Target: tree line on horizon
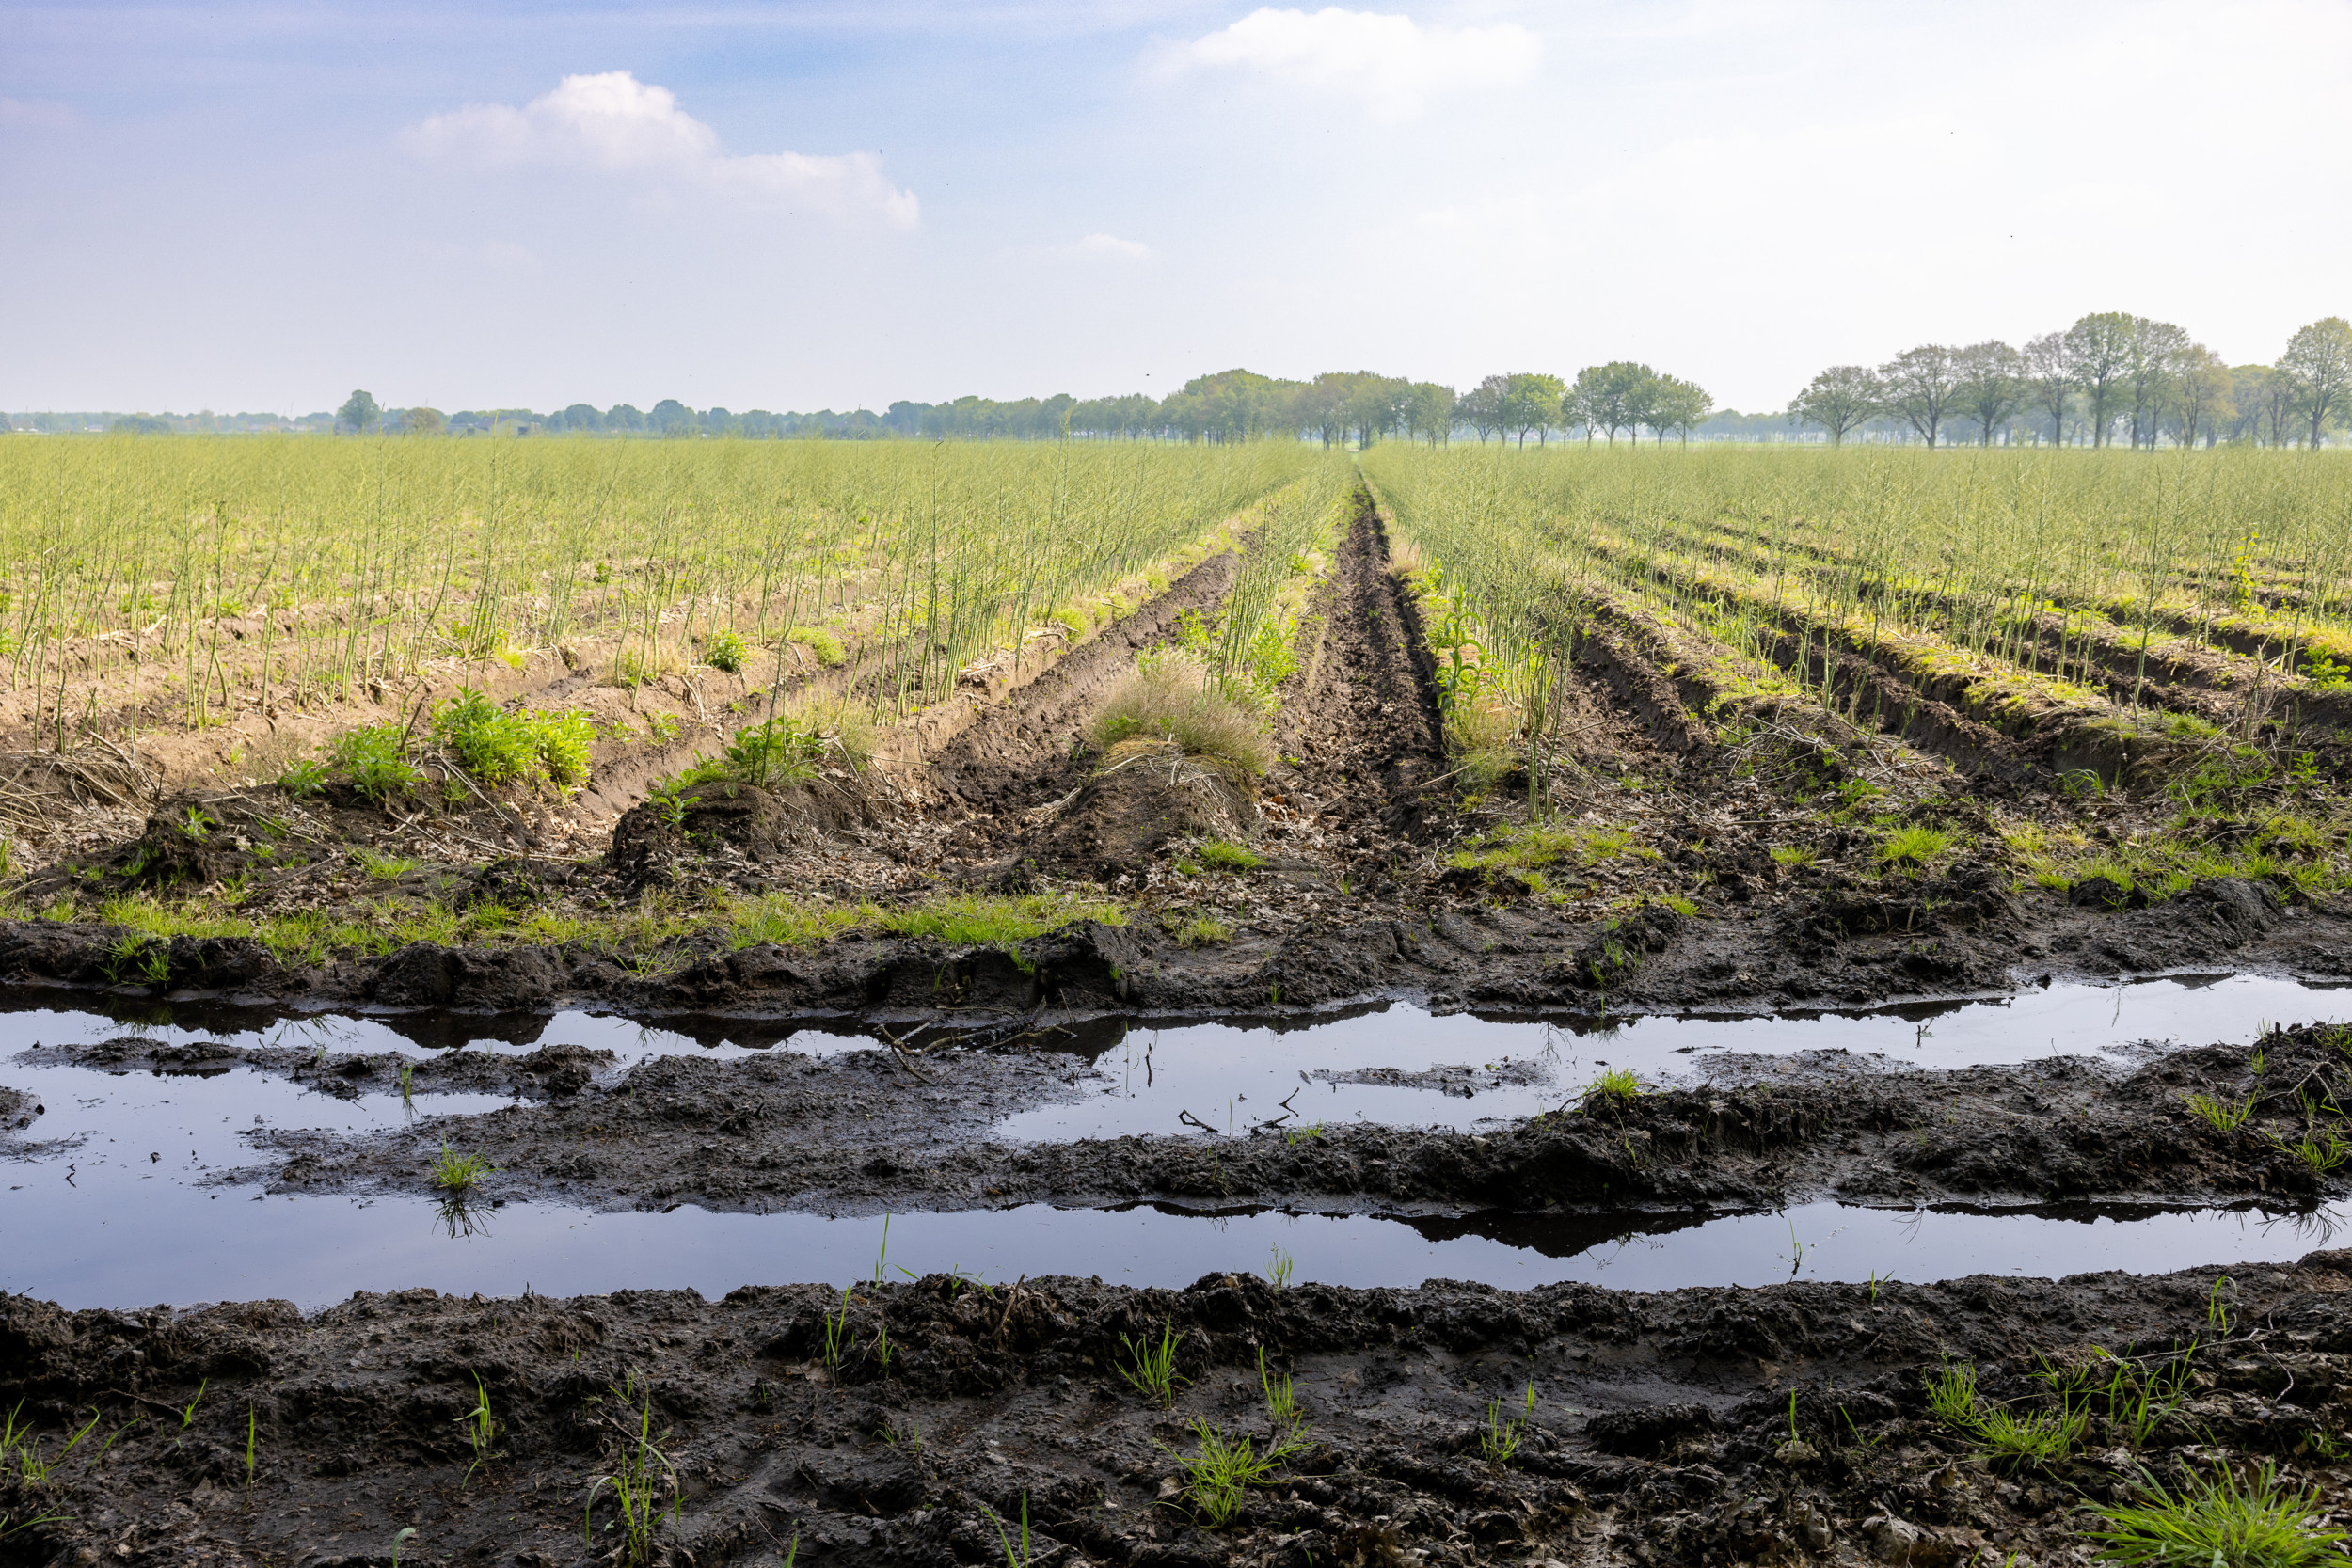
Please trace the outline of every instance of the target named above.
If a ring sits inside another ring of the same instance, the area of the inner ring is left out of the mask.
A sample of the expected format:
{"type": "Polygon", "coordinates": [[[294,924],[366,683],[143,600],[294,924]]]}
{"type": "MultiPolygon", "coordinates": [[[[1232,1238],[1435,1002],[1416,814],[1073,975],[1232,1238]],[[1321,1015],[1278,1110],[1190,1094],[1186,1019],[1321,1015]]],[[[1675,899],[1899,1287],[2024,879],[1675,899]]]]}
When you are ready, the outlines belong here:
{"type": "Polygon", "coordinates": [[[883,412],[743,413],[660,399],[648,410],[578,403],[559,410],[386,408],[358,389],[337,410],[302,416],[11,415],[16,428],[56,431],[321,430],[432,435],[474,434],[951,439],[1122,438],[1232,441],[1281,436],[1363,447],[1391,436],[1445,444],[1462,435],[1518,444],[1581,436],[1586,440],[1708,435],[1764,439],[1778,426],[1838,445],[1858,434],[1938,446],[1953,439],[2144,447],[2236,442],[2316,446],[2352,417],[2352,323],[2331,316],[2296,330],[2275,364],[2231,366],[2176,325],[2123,312],[2096,312],[2017,348],[1997,340],[1964,345],[1922,344],[1876,366],[1832,365],[1773,415],[1720,410],[1698,384],[1627,360],[1588,367],[1570,379],[1535,372],[1489,375],[1469,390],[1360,370],[1291,381],[1236,369],[1194,378],[1173,394],[896,402],[883,412]]]}
{"type": "Polygon", "coordinates": [[[2232,441],[2317,447],[2352,407],[2352,325],[2340,317],[2326,317],[2296,331],[2275,364],[2232,367],[2177,325],[2122,312],[2098,312],[2028,341],[2021,350],[1997,340],[1962,346],[1925,343],[1877,366],[1841,365],[1823,370],[1787,407],[1789,420],[1820,428],[1834,445],[1872,421],[1898,422],[1931,448],[1949,425],[1971,426],[1979,444],[1990,445],[1996,436],[2102,447],[2124,438],[2133,449],[2232,441]]]}

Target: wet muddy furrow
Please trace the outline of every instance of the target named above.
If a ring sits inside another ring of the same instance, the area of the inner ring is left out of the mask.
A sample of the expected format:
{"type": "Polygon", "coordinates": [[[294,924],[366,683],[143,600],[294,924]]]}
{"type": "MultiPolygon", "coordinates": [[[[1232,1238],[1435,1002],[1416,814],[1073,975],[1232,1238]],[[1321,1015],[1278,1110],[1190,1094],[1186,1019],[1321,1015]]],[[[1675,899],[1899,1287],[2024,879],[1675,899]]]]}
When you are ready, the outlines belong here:
{"type": "Polygon", "coordinates": [[[985,1286],[944,1275],[839,1292],[810,1287],[509,1299],[362,1294],[309,1319],[276,1302],[173,1312],[64,1311],[23,1297],[0,1301],[0,1393],[51,1451],[93,1411],[114,1442],[36,1490],[0,1481],[0,1506],[34,1518],[8,1543],[12,1561],[384,1563],[402,1530],[405,1562],[603,1563],[622,1542],[609,1477],[641,1462],[663,1518],[657,1560],[705,1565],[953,1564],[999,1560],[1000,1530],[1034,1561],[1136,1564],[1641,1561],[2066,1560],[2098,1503],[2125,1499],[2138,1469],[2244,1457],[2278,1462],[2328,1511],[2352,1507],[2352,1475],[2330,1439],[2352,1417],[2352,1254],[2314,1252],[2296,1264],[2141,1278],[2120,1275],[1638,1294],[1571,1285],[1514,1293],[1451,1284],[1368,1291],[1214,1275],[1183,1291],[1134,1290],[1055,1276],[985,1286]],[[2025,1413],[2053,1402],[2035,1368],[2083,1366],[2094,1386],[2110,1381],[2106,1354],[2125,1357],[2122,1402],[2094,1402],[2083,1440],[2035,1465],[1995,1464],[1929,1404],[1928,1381],[1955,1364],[1974,1370],[1978,1396],[2025,1413]],[[1204,1430],[1289,1451],[1220,1519],[1185,1482],[1204,1430]],[[1120,1373],[1163,1337],[1173,1353],[1166,1407],[1120,1373]],[[2135,1419],[2130,1396],[2152,1381],[2160,1392],[2135,1419]],[[1288,1392],[1290,1416],[1276,1425],[1268,1394],[1288,1392]]]}
{"type": "MultiPolygon", "coordinates": [[[[1584,1212],[1770,1206],[1825,1200],[1901,1204],[2003,1200],[2211,1204],[2255,1199],[2307,1205],[2352,1194],[2352,1164],[2328,1162],[2333,1119],[2312,1107],[2352,1103],[2352,1031],[2313,1024],[2269,1034],[2258,1044],[2165,1051],[2129,1071],[2084,1055],[1955,1070],[1903,1069],[1845,1056],[1708,1058],[1700,1083],[1620,1099],[1560,1085],[1552,1109],[1459,1132],[1309,1117],[1260,1097],[1229,1118],[1223,1098],[1171,1100],[1152,1119],[1164,1132],[1035,1141],[1052,1123],[1038,1108],[1081,1104],[1113,1086],[1043,1036],[1018,1049],[851,1050],[816,1058],[784,1051],[731,1060],[666,1055],[612,1074],[611,1053],[550,1046],[518,1056],[460,1052],[407,1066],[416,1092],[492,1091],[518,1098],[489,1112],[432,1115],[430,1100],[406,1127],[355,1136],[299,1127],[253,1131],[246,1140],[268,1163],[207,1178],[289,1194],[429,1194],[438,1152],[453,1148],[495,1166],[486,1195],[597,1209],[814,1210],[833,1214],[1168,1201],[1199,1206],[1271,1205],[1332,1212],[1584,1212]],[[2241,1117],[2226,1129],[2197,1110],[2199,1101],[2241,1117]],[[1030,1123],[1032,1141],[1005,1141],[999,1130],[1030,1123]]],[[[386,1095],[404,1066],[398,1057],[116,1039],[26,1052],[21,1062],[191,1074],[257,1067],[331,1096],[386,1095]]],[[[18,1158],[45,1158],[39,1128],[14,1139],[18,1158]]],[[[1474,1065],[1442,1070],[1461,1076],[1468,1094],[1484,1081],[1474,1065]]]]}

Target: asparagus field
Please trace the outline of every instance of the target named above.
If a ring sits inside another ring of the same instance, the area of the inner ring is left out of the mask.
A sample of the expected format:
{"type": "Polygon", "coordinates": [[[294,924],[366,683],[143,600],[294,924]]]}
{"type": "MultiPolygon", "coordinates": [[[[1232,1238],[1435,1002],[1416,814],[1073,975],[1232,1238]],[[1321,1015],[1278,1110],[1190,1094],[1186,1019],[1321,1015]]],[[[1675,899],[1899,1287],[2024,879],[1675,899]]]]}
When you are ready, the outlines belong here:
{"type": "Polygon", "coordinates": [[[2352,472],[2328,452],[1481,448],[180,438],[0,443],[0,820],[8,851],[0,991],[0,1562],[1353,1563],[2083,1560],[2109,1535],[2235,1509],[2321,1564],[2348,1509],[2346,1253],[2323,1249],[2352,1196],[2352,1037],[2332,988],[2352,977],[2352,472]]]}

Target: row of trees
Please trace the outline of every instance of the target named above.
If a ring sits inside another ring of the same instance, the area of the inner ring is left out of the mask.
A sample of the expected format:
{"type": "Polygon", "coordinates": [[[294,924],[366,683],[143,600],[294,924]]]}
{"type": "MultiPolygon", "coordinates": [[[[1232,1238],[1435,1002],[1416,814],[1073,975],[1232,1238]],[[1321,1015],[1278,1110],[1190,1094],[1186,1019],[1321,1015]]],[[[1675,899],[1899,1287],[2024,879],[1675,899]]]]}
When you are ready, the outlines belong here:
{"type": "Polygon", "coordinates": [[[1788,406],[1790,422],[1820,427],[1835,445],[1871,420],[1898,420],[1931,448],[1952,424],[1968,426],[1984,445],[2002,434],[2102,446],[2122,437],[2136,448],[2242,439],[2278,447],[2302,441],[2315,448],[2352,405],[2352,324],[2333,316],[2298,329],[2276,364],[2232,367],[2176,325],[2122,312],[2100,312],[2029,341],[2021,350],[1997,340],[1963,346],[1921,344],[1877,367],[1844,365],[1825,369],[1788,406]]]}

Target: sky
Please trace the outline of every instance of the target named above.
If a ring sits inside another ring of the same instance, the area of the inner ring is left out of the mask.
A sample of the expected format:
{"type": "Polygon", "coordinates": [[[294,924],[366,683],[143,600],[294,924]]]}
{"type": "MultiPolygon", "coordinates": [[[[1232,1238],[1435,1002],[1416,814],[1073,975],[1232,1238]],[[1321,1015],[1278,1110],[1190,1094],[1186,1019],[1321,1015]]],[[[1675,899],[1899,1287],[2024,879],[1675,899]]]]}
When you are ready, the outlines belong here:
{"type": "Polygon", "coordinates": [[[0,4],[0,408],[310,412],[363,386],[387,406],[488,407],[657,402],[802,410],[954,398],[1166,391],[1233,365],[1285,377],[1357,369],[1453,383],[1632,357],[1701,383],[1724,407],[1776,409],[1826,364],[1878,362],[1921,341],[2023,341],[2104,309],[2175,320],[2233,363],[2273,360],[2296,325],[2352,309],[2352,0],[1553,0],[1283,8],[1198,1],[780,0],[126,4],[0,4]]]}

